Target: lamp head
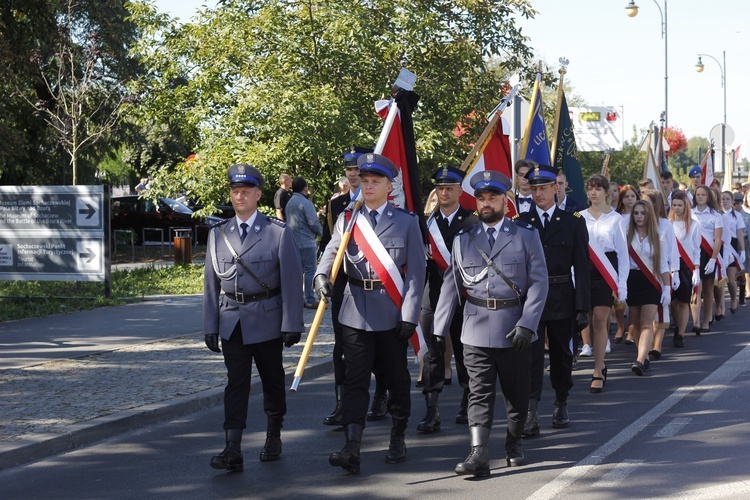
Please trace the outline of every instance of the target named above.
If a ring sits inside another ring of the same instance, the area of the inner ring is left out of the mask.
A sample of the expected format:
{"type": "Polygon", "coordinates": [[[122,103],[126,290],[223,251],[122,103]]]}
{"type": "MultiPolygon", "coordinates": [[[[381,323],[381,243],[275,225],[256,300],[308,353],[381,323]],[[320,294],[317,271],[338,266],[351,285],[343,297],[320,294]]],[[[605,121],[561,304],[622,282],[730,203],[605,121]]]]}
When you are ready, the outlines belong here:
{"type": "Polygon", "coordinates": [[[628,4],[625,8],[627,16],[629,17],[633,17],[637,16],[638,12],[638,7],[635,3],[634,0],[630,0],[628,4]]]}
{"type": "Polygon", "coordinates": [[[696,71],[700,73],[703,72],[704,68],[704,63],[703,65],[701,56],[698,56],[698,61],[695,65],[696,71]]]}

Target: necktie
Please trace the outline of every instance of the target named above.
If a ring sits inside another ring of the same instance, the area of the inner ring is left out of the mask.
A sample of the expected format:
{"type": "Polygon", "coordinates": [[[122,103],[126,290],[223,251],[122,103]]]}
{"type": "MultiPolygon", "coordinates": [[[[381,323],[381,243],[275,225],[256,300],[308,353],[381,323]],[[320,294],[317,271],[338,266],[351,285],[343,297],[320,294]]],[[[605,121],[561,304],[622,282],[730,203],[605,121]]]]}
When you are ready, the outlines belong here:
{"type": "Polygon", "coordinates": [[[440,215],[437,219],[438,228],[442,231],[444,232],[448,230],[449,225],[448,221],[445,217],[441,216],[440,215]]]}
{"type": "Polygon", "coordinates": [[[495,240],[494,234],[496,230],[492,227],[491,227],[487,229],[488,240],[491,249],[494,246],[495,240]]]}
{"type": "Polygon", "coordinates": [[[248,224],[243,222],[243,223],[240,224],[241,229],[240,240],[241,238],[241,243],[244,243],[244,240],[247,234],[247,232],[248,224]]]}
{"type": "Polygon", "coordinates": [[[373,227],[374,229],[377,224],[377,217],[378,213],[377,210],[371,210],[369,213],[369,215],[372,227],[373,227]]]}
{"type": "Polygon", "coordinates": [[[542,223],[543,227],[547,227],[546,226],[549,222],[549,214],[546,212],[544,212],[543,215],[543,221],[542,223]]]}

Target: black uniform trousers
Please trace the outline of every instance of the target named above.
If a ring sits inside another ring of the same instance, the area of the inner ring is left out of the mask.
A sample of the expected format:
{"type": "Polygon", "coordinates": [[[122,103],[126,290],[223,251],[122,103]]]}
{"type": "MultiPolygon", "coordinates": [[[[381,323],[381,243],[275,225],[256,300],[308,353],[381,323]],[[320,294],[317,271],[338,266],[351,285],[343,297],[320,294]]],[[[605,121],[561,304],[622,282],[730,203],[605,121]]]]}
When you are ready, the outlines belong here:
{"type": "Polygon", "coordinates": [[[347,281],[345,273],[340,269],[333,285],[333,291],[331,297],[331,312],[332,326],[334,333],[334,346],[332,354],[334,371],[335,385],[343,385],[345,382],[345,368],[343,348],[343,325],[338,321],[339,314],[343,301],[343,296],[347,281]]]}
{"type": "Polygon", "coordinates": [[[222,350],[227,370],[228,380],[224,396],[224,404],[225,416],[224,429],[245,429],[251,385],[252,364],[254,359],[263,387],[263,398],[264,410],[268,418],[282,420],[286,412],[285,389],[285,373],[282,360],[283,341],[281,337],[267,341],[253,344],[244,344],[239,320],[229,340],[222,339],[222,350]]]}
{"type": "MultiPolygon", "coordinates": [[[[421,324],[427,347],[427,351],[423,360],[423,369],[422,373],[423,393],[427,394],[434,391],[440,393],[443,389],[445,378],[445,356],[439,349],[433,333],[434,310],[427,300],[423,300],[421,315],[421,324]]],[[[461,341],[461,334],[463,322],[463,308],[459,306],[452,319],[449,327],[450,337],[456,362],[457,379],[462,388],[468,388],[468,374],[463,359],[463,345],[461,341]]],[[[428,298],[427,290],[424,296],[428,298]]]]}
{"type": "Polygon", "coordinates": [[[521,352],[514,351],[510,348],[493,348],[464,345],[464,360],[469,376],[469,384],[470,388],[468,412],[469,426],[480,425],[491,429],[494,418],[494,409],[496,397],[496,386],[498,379],[504,399],[508,420],[522,424],[527,418],[530,387],[530,374],[531,354],[528,350],[521,352]]]}
{"type": "Polygon", "coordinates": [[[343,325],[343,338],[344,358],[346,366],[346,376],[342,406],[342,423],[345,425],[353,423],[364,426],[369,403],[369,390],[371,375],[375,362],[386,368],[382,373],[389,394],[387,408],[390,414],[395,418],[408,419],[410,412],[410,375],[407,363],[407,355],[408,341],[398,338],[395,329],[384,331],[364,331],[343,325]]]}
{"type": "Polygon", "coordinates": [[[544,347],[545,329],[548,339],[550,367],[550,381],[556,395],[556,400],[562,402],[566,401],[570,390],[573,386],[572,372],[573,356],[569,342],[573,339],[574,317],[556,320],[542,320],[537,331],[538,340],[531,344],[531,388],[530,397],[539,400],[541,399],[544,373],[544,347]]]}

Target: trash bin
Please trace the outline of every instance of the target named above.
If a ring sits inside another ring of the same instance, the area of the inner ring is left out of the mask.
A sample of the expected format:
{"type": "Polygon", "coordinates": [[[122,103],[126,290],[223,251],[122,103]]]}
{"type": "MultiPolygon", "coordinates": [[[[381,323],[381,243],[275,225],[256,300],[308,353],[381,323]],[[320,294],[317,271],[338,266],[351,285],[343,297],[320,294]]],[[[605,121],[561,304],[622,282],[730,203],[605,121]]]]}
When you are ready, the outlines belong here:
{"type": "Polygon", "coordinates": [[[184,265],[192,263],[192,229],[175,229],[174,246],[174,265],[184,265]]]}

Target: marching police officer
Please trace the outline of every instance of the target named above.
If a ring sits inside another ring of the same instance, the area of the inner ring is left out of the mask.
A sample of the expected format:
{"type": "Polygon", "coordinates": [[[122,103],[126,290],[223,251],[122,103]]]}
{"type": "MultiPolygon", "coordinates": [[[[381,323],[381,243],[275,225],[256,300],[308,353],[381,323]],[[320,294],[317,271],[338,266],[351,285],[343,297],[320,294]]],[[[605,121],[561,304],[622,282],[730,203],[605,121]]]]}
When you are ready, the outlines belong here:
{"type": "Polygon", "coordinates": [[[515,220],[525,225],[530,225],[537,229],[543,246],[548,272],[549,291],[539,327],[537,340],[532,345],[531,387],[528,416],[523,431],[523,436],[536,436],[540,433],[538,407],[542,391],[544,368],[544,347],[545,329],[548,340],[551,384],[556,394],[553,414],[552,427],[563,428],[569,425],[567,402],[569,392],[573,385],[572,372],[573,357],[572,342],[575,327],[579,331],[587,326],[589,306],[588,237],[585,220],[576,212],[572,213],[563,210],[554,202],[559,186],[556,182],[558,173],[556,168],[539,165],[526,173],[534,198],[534,207],[530,212],[519,215],[515,220]],[[575,284],[571,275],[571,268],[575,277],[575,284]]]}
{"type": "Polygon", "coordinates": [[[246,423],[253,360],[256,365],[262,382],[267,426],[266,442],[260,454],[260,461],[278,460],[281,454],[280,432],[286,410],[282,346],[290,347],[298,342],[304,329],[301,260],[291,230],[282,222],[259,213],[257,207],[265,179],[257,169],[243,163],[228,168],[232,204],[237,215],[210,230],[206,255],[204,291],[204,329],[206,346],[214,352],[223,352],[218,343],[220,336],[228,378],[224,399],[226,448],[211,460],[210,467],[232,471],[243,471],[241,440],[246,423]]]}
{"type": "Polygon", "coordinates": [[[489,475],[489,434],[493,422],[497,379],[499,378],[508,418],[505,446],[507,464],[512,467],[524,463],[522,433],[528,407],[530,384],[530,344],[534,339],[548,291],[547,270],[538,233],[531,226],[521,227],[504,216],[510,180],[498,171],[484,171],[473,175],[470,182],[475,192],[479,223],[464,230],[455,238],[449,267],[446,272],[435,314],[434,335],[446,336],[456,308],[466,291],[462,340],[464,347],[464,362],[468,371],[470,392],[468,413],[472,448],[469,456],[455,467],[456,474],[489,475]]]}
{"type": "MultiPolygon", "coordinates": [[[[445,370],[445,339],[432,333],[434,313],[440,294],[444,273],[450,261],[450,251],[456,234],[462,229],[479,222],[477,217],[458,203],[462,192],[461,185],[466,172],[451,166],[446,166],[437,170],[433,176],[436,185],[437,207],[427,222],[430,237],[431,255],[427,262],[427,280],[422,302],[421,323],[427,346],[427,352],[425,356],[422,380],[427,409],[426,417],[416,426],[419,432],[430,433],[440,430],[441,423],[438,405],[438,396],[441,392],[444,384],[445,370]]],[[[459,306],[454,314],[449,327],[450,337],[455,355],[458,380],[464,391],[459,412],[456,418],[456,423],[466,424],[468,420],[467,410],[468,402],[468,376],[463,361],[463,346],[460,339],[464,308],[459,306]]]]}
{"type": "Polygon", "coordinates": [[[360,469],[360,445],[368,407],[370,376],[375,358],[386,367],[386,384],[390,394],[387,405],[393,420],[386,463],[397,463],[405,460],[406,452],[404,437],[410,412],[410,376],[407,365],[407,346],[418,322],[425,277],[425,254],[417,217],[390,204],[387,198],[398,169],[391,161],[381,155],[369,153],[359,157],[360,185],[364,200],[364,207],[346,211],[338,220],[333,235],[320,261],[315,278],[315,286],[322,298],[331,297],[332,288],[328,277],[336,254],[342,241],[344,226],[354,219],[352,233],[345,250],[344,269],[348,278],[338,319],[343,326],[343,341],[346,376],[341,420],[345,429],[346,443],[341,451],[332,453],[329,458],[330,464],[356,474],[360,469]]]}

